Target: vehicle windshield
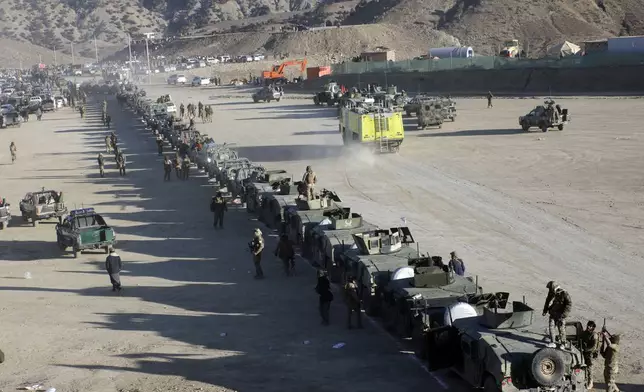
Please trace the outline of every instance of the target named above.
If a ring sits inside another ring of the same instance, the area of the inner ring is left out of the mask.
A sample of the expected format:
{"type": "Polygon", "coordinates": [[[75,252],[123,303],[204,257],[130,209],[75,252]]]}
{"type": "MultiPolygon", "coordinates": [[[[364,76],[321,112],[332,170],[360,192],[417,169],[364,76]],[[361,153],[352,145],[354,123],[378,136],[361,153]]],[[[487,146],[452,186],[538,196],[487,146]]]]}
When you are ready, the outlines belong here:
{"type": "Polygon", "coordinates": [[[81,228],[91,227],[98,226],[106,226],[104,219],[99,215],[91,215],[89,216],[80,216],[75,218],[76,223],[76,227],[81,228]]]}

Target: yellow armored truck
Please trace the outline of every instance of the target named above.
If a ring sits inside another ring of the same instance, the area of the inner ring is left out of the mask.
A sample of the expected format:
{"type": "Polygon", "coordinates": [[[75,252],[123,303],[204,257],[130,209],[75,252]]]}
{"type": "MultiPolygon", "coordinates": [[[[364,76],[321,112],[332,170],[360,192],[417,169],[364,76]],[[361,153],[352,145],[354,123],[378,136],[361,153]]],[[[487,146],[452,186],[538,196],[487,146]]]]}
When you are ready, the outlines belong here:
{"type": "Polygon", "coordinates": [[[375,151],[383,153],[397,152],[404,139],[404,130],[402,112],[396,112],[391,109],[374,105],[349,105],[341,108],[339,129],[345,145],[357,144],[369,147],[375,151]]]}

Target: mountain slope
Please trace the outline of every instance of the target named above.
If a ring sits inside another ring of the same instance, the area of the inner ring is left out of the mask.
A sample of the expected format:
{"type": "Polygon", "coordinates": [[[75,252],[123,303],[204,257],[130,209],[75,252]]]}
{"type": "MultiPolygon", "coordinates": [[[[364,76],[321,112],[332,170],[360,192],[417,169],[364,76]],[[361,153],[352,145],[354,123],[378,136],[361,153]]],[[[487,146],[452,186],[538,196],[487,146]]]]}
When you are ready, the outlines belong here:
{"type": "Polygon", "coordinates": [[[532,55],[542,54],[547,47],[564,39],[577,42],[617,35],[631,35],[644,34],[644,10],[639,0],[615,0],[605,3],[605,9],[601,8],[596,0],[551,0],[541,1],[505,0],[362,0],[344,22],[350,24],[383,22],[398,24],[402,27],[423,25],[427,28],[435,28],[455,36],[465,45],[473,46],[478,53],[491,54],[496,52],[504,40],[516,38],[525,44],[532,55]]]}

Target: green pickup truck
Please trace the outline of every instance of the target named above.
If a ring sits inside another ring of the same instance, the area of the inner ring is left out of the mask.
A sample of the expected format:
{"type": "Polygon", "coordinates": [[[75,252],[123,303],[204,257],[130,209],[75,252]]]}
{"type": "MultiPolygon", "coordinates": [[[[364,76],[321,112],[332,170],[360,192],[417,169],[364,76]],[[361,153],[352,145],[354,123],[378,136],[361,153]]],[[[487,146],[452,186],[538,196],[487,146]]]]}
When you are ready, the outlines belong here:
{"type": "Polygon", "coordinates": [[[104,219],[92,208],[83,208],[85,209],[72,210],[68,216],[60,223],[56,225],[57,243],[60,249],[64,251],[70,246],[73,250],[74,259],[79,256],[77,254],[85,250],[96,249],[104,249],[105,253],[109,253],[110,248],[116,244],[116,234],[113,228],[107,225],[104,219]]]}

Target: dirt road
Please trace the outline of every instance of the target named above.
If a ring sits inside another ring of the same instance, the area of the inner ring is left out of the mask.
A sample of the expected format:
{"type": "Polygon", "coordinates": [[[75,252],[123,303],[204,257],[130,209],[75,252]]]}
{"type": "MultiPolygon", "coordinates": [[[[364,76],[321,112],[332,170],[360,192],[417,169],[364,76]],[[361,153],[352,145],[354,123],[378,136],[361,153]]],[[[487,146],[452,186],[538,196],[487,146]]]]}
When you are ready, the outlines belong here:
{"type": "Polygon", "coordinates": [[[163,183],[161,162],[157,156],[153,138],[132,126],[131,116],[117,112],[115,101],[111,103],[113,121],[128,159],[128,175],[120,178],[111,157],[107,156],[107,177],[99,178],[95,158],[104,147],[105,128],[99,127],[99,114],[92,108],[86,121],[68,109],[45,116],[44,122],[25,124],[22,128],[3,130],[3,140],[14,140],[18,147],[18,162],[11,166],[7,153],[1,153],[2,196],[12,202],[15,214],[22,194],[41,187],[65,190],[68,207],[94,206],[116,229],[119,242],[117,248],[125,261],[122,294],[113,294],[103,267],[105,254],[85,252],[77,259],[56,249],[54,222],[34,228],[14,219],[10,228],[0,233],[0,307],[2,311],[1,347],[8,357],[1,368],[0,389],[8,390],[30,383],[42,383],[62,391],[225,391],[344,390],[348,382],[357,391],[385,390],[407,391],[428,385],[441,389],[435,381],[377,327],[367,323],[365,330],[346,330],[341,295],[336,292],[331,327],[322,327],[317,312],[314,271],[300,262],[297,277],[287,278],[272,255],[274,236],[266,231],[268,245],[265,260],[266,281],[252,280],[250,257],[245,248],[256,224],[245,211],[228,213],[225,231],[213,231],[208,207],[211,191],[204,177],[163,183]],[[346,343],[342,349],[331,348],[338,343],[346,343]],[[32,279],[23,278],[28,271],[32,279]]]}

